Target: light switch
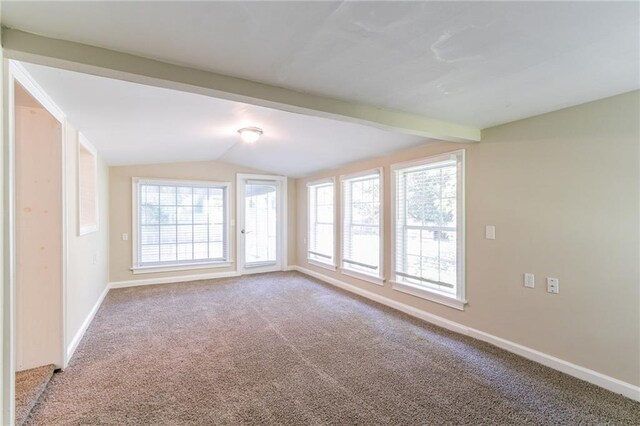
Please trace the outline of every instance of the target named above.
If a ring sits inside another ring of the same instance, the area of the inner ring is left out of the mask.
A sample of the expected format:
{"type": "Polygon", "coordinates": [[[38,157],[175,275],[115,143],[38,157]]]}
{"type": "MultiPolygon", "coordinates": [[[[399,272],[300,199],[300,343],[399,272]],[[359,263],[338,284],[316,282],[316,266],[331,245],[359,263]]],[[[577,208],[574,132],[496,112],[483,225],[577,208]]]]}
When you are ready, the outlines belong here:
{"type": "Polygon", "coordinates": [[[559,279],[557,278],[552,278],[548,277],[547,280],[547,292],[549,293],[558,294],[559,292],[559,279]]]}
{"type": "Polygon", "coordinates": [[[534,288],[535,286],[535,277],[533,273],[524,273],[524,286],[528,288],[534,288]]]}
{"type": "Polygon", "coordinates": [[[126,233],[122,233],[122,239],[123,241],[127,241],[128,239],[128,234],[126,233]]]}
{"type": "Polygon", "coordinates": [[[496,239],[495,226],[491,225],[486,225],[485,230],[485,238],[487,239],[494,240],[496,239]]]}

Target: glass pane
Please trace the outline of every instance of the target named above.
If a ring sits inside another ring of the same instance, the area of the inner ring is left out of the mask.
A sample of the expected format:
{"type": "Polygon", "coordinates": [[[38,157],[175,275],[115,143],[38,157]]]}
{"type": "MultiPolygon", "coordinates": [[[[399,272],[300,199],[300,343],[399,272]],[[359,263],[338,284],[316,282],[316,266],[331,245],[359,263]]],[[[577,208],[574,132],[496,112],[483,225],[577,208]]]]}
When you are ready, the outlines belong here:
{"type": "Polygon", "coordinates": [[[333,206],[334,205],[324,205],[322,206],[318,206],[317,211],[317,221],[321,223],[333,223],[334,216],[333,218],[334,211],[333,206]]]}
{"type": "Polygon", "coordinates": [[[224,230],[223,225],[219,224],[220,225],[209,225],[209,241],[212,242],[222,242],[224,238],[224,230]]]}
{"type": "Polygon", "coordinates": [[[176,206],[160,206],[160,224],[176,224],[177,215],[176,206]]]}
{"type": "Polygon", "coordinates": [[[196,243],[193,245],[194,249],[193,258],[196,259],[204,259],[208,258],[208,244],[206,243],[196,243]]]}
{"type": "Polygon", "coordinates": [[[173,245],[161,245],[160,248],[160,260],[164,262],[167,261],[175,261],[176,259],[177,250],[177,246],[172,244],[173,245]]]}
{"type": "Polygon", "coordinates": [[[456,232],[448,232],[440,232],[439,248],[440,264],[440,281],[446,283],[455,285],[457,281],[457,270],[456,266],[457,252],[457,237],[456,232]]]}
{"type": "Polygon", "coordinates": [[[141,248],[141,256],[140,263],[148,263],[159,262],[159,245],[143,245],[141,248]]]}
{"type": "Polygon", "coordinates": [[[159,202],[159,187],[154,185],[141,185],[140,190],[141,188],[141,204],[145,205],[157,205],[159,202]]]}
{"type": "Polygon", "coordinates": [[[172,185],[168,183],[164,185],[140,185],[140,224],[138,229],[140,242],[140,263],[164,263],[187,262],[191,260],[222,259],[227,255],[225,245],[226,220],[225,207],[227,193],[225,188],[182,185],[172,185]]]}
{"type": "Polygon", "coordinates": [[[396,260],[399,271],[433,282],[433,283],[407,278],[399,278],[411,283],[454,294],[457,281],[457,166],[449,162],[441,167],[417,168],[400,171],[396,174],[397,196],[399,201],[397,215],[398,254],[396,260]],[[453,288],[437,284],[439,283],[452,284],[453,288]]]}
{"type": "Polygon", "coordinates": [[[160,205],[176,205],[176,187],[172,186],[160,186],[160,205]]]}
{"type": "MultiPolygon", "coordinates": [[[[379,261],[379,236],[378,227],[360,226],[352,226],[350,234],[351,239],[350,244],[353,249],[348,252],[348,259],[369,265],[378,265],[379,261]]],[[[370,268],[366,268],[367,272],[371,273],[374,271],[370,268]]],[[[349,265],[351,268],[353,265],[349,265]]]]}
{"type": "Polygon", "coordinates": [[[164,225],[160,227],[160,244],[176,244],[176,234],[177,230],[175,225],[171,226],[164,225]]]}
{"type": "Polygon", "coordinates": [[[207,242],[208,238],[208,225],[194,225],[193,228],[193,241],[196,242],[207,242]]]}
{"type": "Polygon", "coordinates": [[[277,259],[276,255],[277,239],[277,196],[276,198],[277,190],[276,185],[264,183],[266,184],[245,184],[245,219],[244,230],[245,228],[244,241],[245,263],[249,264],[255,262],[275,262],[277,259]]]}
{"type": "Polygon", "coordinates": [[[159,214],[160,208],[157,206],[142,206],[141,211],[141,225],[158,224],[159,222],[160,212],[159,214]]]}
{"type": "Polygon", "coordinates": [[[435,282],[439,282],[439,262],[437,257],[422,257],[422,271],[420,275],[423,278],[435,282]]]}
{"type": "Polygon", "coordinates": [[[192,233],[192,229],[193,231],[192,225],[178,225],[177,230],[177,242],[180,243],[191,243],[193,240],[192,233]]]}
{"type": "Polygon", "coordinates": [[[177,247],[177,260],[192,260],[193,258],[193,247],[191,243],[187,244],[178,244],[177,247]]]}
{"type": "Polygon", "coordinates": [[[444,227],[451,227],[455,228],[457,226],[456,203],[456,198],[442,198],[441,209],[440,213],[441,215],[441,221],[440,225],[444,227]]]}
{"type": "Polygon", "coordinates": [[[190,206],[188,207],[178,207],[177,210],[177,222],[183,224],[191,224],[192,222],[192,207],[190,206]]]}
{"type": "Polygon", "coordinates": [[[159,226],[141,226],[141,244],[159,244],[159,226]]]}
{"type": "Polygon", "coordinates": [[[223,258],[224,256],[223,250],[223,246],[222,242],[217,242],[213,243],[209,243],[209,254],[210,258],[223,258]]]}
{"type": "Polygon", "coordinates": [[[191,206],[192,204],[192,195],[193,191],[191,187],[178,187],[178,193],[177,195],[178,205],[185,206],[191,206]]]}

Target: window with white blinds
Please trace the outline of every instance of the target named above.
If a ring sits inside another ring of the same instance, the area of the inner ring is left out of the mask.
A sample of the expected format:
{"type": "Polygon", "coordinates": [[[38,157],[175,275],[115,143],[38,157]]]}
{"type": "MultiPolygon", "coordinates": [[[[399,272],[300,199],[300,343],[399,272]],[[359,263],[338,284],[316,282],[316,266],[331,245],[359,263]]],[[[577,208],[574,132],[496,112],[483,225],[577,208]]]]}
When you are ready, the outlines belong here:
{"type": "Polygon", "coordinates": [[[335,214],[334,191],[335,184],[333,179],[316,182],[312,182],[307,185],[308,193],[308,260],[318,262],[331,266],[335,266],[335,214]]]}
{"type": "Polygon", "coordinates": [[[394,175],[394,207],[395,241],[394,278],[395,288],[421,295],[420,291],[464,301],[463,215],[464,209],[463,191],[464,177],[464,150],[392,167],[394,175]]]}
{"type": "Polygon", "coordinates": [[[225,262],[229,260],[228,237],[229,233],[228,212],[228,183],[152,180],[134,179],[137,198],[136,254],[134,268],[177,266],[225,262]]]}
{"type": "Polygon", "coordinates": [[[381,183],[381,170],[377,169],[355,175],[342,177],[342,254],[341,259],[343,272],[354,272],[381,279],[383,277],[382,272],[381,250],[382,232],[381,183]]]}

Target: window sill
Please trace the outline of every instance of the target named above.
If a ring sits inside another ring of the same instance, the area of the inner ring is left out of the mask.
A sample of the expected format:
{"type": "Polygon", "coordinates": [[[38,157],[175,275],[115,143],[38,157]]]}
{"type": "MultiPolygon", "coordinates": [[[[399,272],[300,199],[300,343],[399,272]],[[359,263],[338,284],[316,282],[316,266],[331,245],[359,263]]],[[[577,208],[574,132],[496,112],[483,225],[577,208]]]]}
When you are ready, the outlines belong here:
{"type": "Polygon", "coordinates": [[[307,262],[312,265],[324,268],[332,271],[336,271],[337,267],[336,266],[331,264],[325,263],[312,259],[307,259],[307,262]]]}
{"type": "Polygon", "coordinates": [[[345,275],[361,280],[369,282],[380,286],[384,286],[384,279],[379,277],[375,276],[368,275],[360,272],[351,270],[343,267],[344,268],[340,268],[340,272],[345,275]]]}
{"type": "Polygon", "coordinates": [[[131,268],[132,274],[142,274],[151,273],[168,272],[201,269],[221,268],[234,266],[232,261],[222,261],[220,262],[197,263],[187,264],[182,264],[162,266],[139,266],[131,268]]]}
{"type": "Polygon", "coordinates": [[[463,311],[467,301],[458,299],[433,292],[426,289],[415,286],[409,284],[392,281],[392,288],[395,290],[421,298],[453,308],[463,311]]]}

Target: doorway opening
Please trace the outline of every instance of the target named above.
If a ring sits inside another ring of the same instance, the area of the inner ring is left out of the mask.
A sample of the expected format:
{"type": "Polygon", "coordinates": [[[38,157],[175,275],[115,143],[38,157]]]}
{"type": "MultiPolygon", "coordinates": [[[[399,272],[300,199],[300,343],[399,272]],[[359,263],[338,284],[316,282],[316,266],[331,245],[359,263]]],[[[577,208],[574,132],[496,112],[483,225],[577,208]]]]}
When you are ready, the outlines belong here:
{"type": "Polygon", "coordinates": [[[11,67],[10,94],[10,129],[13,156],[10,160],[14,172],[11,187],[10,207],[13,220],[13,257],[10,264],[14,284],[12,325],[13,334],[12,338],[15,393],[15,424],[23,422],[56,369],[61,369],[65,366],[64,333],[64,217],[63,194],[64,190],[63,161],[64,122],[41,103],[39,93],[21,73],[19,67],[11,67]]]}

